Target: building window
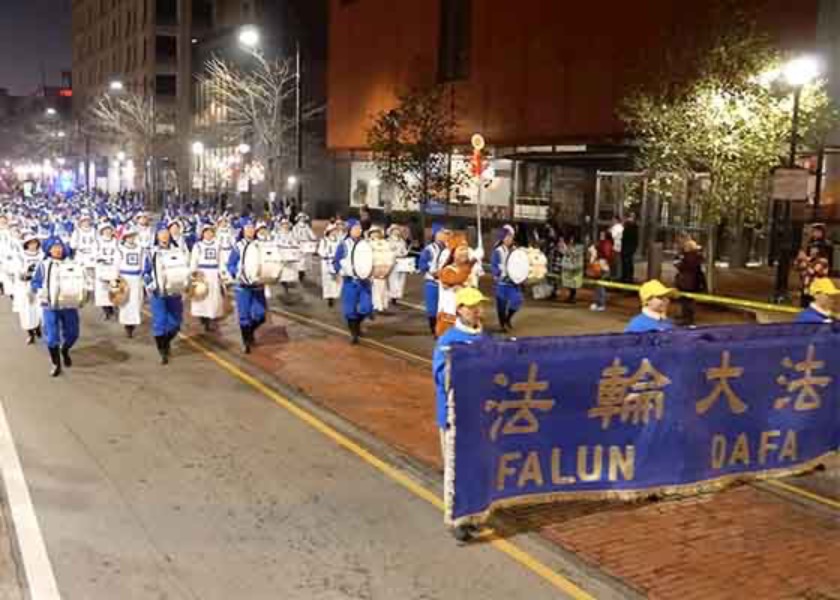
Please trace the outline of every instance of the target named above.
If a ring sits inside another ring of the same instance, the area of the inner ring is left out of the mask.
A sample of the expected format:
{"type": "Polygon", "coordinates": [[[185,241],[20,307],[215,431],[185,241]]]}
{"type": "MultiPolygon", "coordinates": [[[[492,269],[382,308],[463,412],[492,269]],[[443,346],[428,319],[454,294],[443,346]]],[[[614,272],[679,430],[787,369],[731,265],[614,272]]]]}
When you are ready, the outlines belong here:
{"type": "Polygon", "coordinates": [[[177,79],[175,75],[157,75],[155,79],[155,86],[156,94],[160,96],[165,96],[174,97],[177,93],[177,79]]]}
{"type": "Polygon", "coordinates": [[[439,47],[439,81],[446,82],[464,80],[469,77],[470,70],[472,30],[472,0],[440,0],[441,13],[439,47]]]}
{"type": "Polygon", "coordinates": [[[172,62],[177,59],[177,38],[173,36],[157,35],[155,43],[156,61],[164,63],[172,62]]]}

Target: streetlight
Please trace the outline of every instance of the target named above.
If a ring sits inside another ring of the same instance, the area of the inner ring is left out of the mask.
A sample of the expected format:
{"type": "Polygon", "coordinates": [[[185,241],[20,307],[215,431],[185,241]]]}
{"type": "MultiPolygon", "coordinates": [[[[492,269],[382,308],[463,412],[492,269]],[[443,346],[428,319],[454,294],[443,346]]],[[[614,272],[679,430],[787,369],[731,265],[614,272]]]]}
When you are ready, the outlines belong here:
{"type": "Polygon", "coordinates": [[[251,152],[251,148],[249,144],[245,143],[242,143],[238,145],[237,150],[241,155],[245,155],[250,153],[251,152]]]}
{"type": "Polygon", "coordinates": [[[193,154],[197,156],[204,154],[205,149],[204,144],[200,141],[194,141],[191,147],[193,154]]]}
{"type": "Polygon", "coordinates": [[[62,167],[64,166],[66,162],[65,158],[61,157],[56,158],[58,165],[62,167]]]}
{"type": "Polygon", "coordinates": [[[66,137],[66,133],[63,131],[58,131],[57,133],[57,137],[60,138],[64,138],[66,137]]]}
{"type": "MultiPolygon", "coordinates": [[[[296,65],[295,86],[296,108],[295,112],[296,144],[296,168],[298,173],[303,173],[303,143],[302,120],[302,89],[301,48],[299,39],[295,39],[295,61],[296,65]]],[[[238,37],[239,43],[253,54],[257,54],[260,41],[260,32],[254,25],[246,25],[240,29],[238,37]]],[[[299,209],[303,211],[303,186],[301,181],[296,184],[297,190],[297,202],[299,209]]]]}
{"type": "Polygon", "coordinates": [[[250,49],[254,49],[260,44],[260,31],[254,26],[248,25],[241,28],[238,37],[240,44],[250,49]]]}
{"type": "Polygon", "coordinates": [[[125,87],[124,84],[121,80],[112,80],[109,84],[109,90],[112,92],[123,92],[125,87]]]}
{"type": "MultiPolygon", "coordinates": [[[[793,96],[793,102],[790,147],[788,161],[788,168],[796,168],[796,159],[799,134],[799,126],[801,95],[804,86],[813,81],[820,75],[820,65],[818,60],[811,56],[800,56],[789,61],[778,71],[778,75],[792,88],[793,96]]],[[[778,214],[783,211],[776,210],[777,217],[781,216],[783,223],[782,233],[779,237],[780,248],[776,276],[775,301],[780,302],[787,297],[788,293],[789,274],[792,256],[791,206],[789,201],[784,201],[783,215],[778,214]]],[[[814,206],[814,215],[816,219],[817,200],[815,197],[814,206]]],[[[820,163],[818,170],[823,169],[820,163]]]]}
{"type": "Polygon", "coordinates": [[[298,182],[298,178],[296,176],[292,175],[287,178],[287,183],[289,190],[293,189],[297,186],[298,182]]]}
{"type": "Polygon", "coordinates": [[[57,113],[56,109],[50,107],[46,109],[45,113],[47,117],[53,117],[57,115],[57,113]]]}

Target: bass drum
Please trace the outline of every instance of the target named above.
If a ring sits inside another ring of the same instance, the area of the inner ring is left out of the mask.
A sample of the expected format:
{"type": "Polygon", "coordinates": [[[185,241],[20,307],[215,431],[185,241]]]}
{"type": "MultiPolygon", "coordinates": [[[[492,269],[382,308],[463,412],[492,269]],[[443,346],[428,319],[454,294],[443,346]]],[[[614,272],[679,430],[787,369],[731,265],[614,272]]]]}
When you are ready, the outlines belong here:
{"type": "Polygon", "coordinates": [[[364,280],[370,279],[373,274],[374,268],[374,253],[373,248],[367,240],[358,240],[353,247],[350,258],[350,264],[354,277],[364,280]]]}
{"type": "Polygon", "coordinates": [[[58,265],[59,268],[57,278],[57,291],[54,304],[61,309],[81,308],[85,303],[87,296],[86,287],[85,268],[78,264],[70,262],[63,262],[58,265]]]}
{"type": "Polygon", "coordinates": [[[530,262],[528,253],[525,249],[517,248],[509,254],[506,265],[507,276],[514,284],[519,285],[524,284],[528,279],[530,271],[530,262]]]}

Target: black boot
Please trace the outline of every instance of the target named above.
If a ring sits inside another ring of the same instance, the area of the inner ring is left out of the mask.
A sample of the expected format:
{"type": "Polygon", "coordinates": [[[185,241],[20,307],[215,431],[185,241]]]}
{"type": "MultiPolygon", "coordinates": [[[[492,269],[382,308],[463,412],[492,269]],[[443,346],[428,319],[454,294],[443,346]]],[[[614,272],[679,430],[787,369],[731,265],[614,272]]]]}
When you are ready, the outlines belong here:
{"type": "Polygon", "coordinates": [[[56,347],[50,347],[49,351],[51,362],[53,366],[51,372],[51,377],[56,377],[60,375],[62,371],[61,364],[61,355],[60,348],[56,347]]]}
{"type": "Polygon", "coordinates": [[[156,344],[160,357],[160,363],[163,365],[167,365],[169,361],[168,356],[168,352],[166,348],[166,336],[155,336],[155,340],[156,344]]]}
{"type": "Polygon", "coordinates": [[[351,334],[351,344],[356,345],[359,343],[360,333],[360,321],[356,320],[348,320],[348,327],[351,334]]]}
{"type": "Polygon", "coordinates": [[[61,352],[64,363],[64,366],[69,368],[72,367],[72,360],[70,354],[70,348],[66,346],[61,348],[61,352]]]}
{"type": "Polygon", "coordinates": [[[507,329],[513,329],[512,320],[513,316],[515,315],[517,311],[510,310],[509,312],[508,310],[506,321],[507,329]]]}
{"type": "Polygon", "coordinates": [[[253,333],[253,329],[249,326],[242,326],[241,329],[242,346],[242,350],[244,354],[250,354],[251,350],[251,342],[253,333]]]}
{"type": "Polygon", "coordinates": [[[432,335],[436,337],[436,325],[437,321],[436,317],[428,317],[428,322],[430,330],[432,334],[432,335]]]}
{"type": "Polygon", "coordinates": [[[208,318],[202,317],[200,320],[202,325],[205,332],[210,332],[211,328],[211,320],[208,318]]]}
{"type": "Polygon", "coordinates": [[[507,312],[502,308],[497,308],[497,316],[502,332],[506,332],[508,328],[508,321],[507,312]]]}
{"type": "Polygon", "coordinates": [[[131,325],[126,325],[125,328],[126,334],[128,338],[133,338],[134,334],[135,326],[131,325]]]}
{"type": "Polygon", "coordinates": [[[35,334],[39,339],[42,338],[42,330],[41,326],[38,326],[35,330],[35,334]]]}
{"type": "Polygon", "coordinates": [[[30,329],[32,330],[28,330],[28,338],[26,342],[27,345],[32,345],[35,343],[36,339],[36,330],[34,329],[30,329]]]}
{"type": "Polygon", "coordinates": [[[328,306],[328,307],[333,308],[334,306],[334,299],[331,298],[327,300],[328,306]]]}

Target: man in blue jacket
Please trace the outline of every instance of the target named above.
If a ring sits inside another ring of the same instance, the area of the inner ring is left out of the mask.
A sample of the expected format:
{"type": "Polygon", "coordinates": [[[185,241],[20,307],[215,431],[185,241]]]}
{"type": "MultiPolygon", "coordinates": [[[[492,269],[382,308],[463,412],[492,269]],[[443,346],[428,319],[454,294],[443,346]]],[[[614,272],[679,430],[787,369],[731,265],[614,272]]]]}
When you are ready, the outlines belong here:
{"type": "MultiPolygon", "coordinates": [[[[449,435],[448,409],[446,381],[447,352],[452,345],[458,343],[470,344],[485,339],[482,321],[482,305],[486,300],[479,290],[472,288],[464,288],[456,293],[456,303],[457,319],[455,325],[451,327],[438,339],[433,356],[433,370],[436,392],[436,421],[439,429],[442,455],[445,465],[451,448],[451,439],[449,435]]],[[[467,542],[474,536],[475,528],[471,526],[460,526],[453,529],[453,534],[459,542],[467,542]]]]}
{"type": "Polygon", "coordinates": [[[837,296],[840,295],[840,289],[838,289],[830,278],[824,277],[815,279],[812,283],[808,291],[809,295],[814,298],[810,305],[797,316],[795,322],[801,324],[811,324],[830,323],[834,322],[834,318],[832,310],[837,296]]]}
{"type": "Polygon", "coordinates": [[[626,328],[624,333],[642,333],[673,330],[674,326],[672,321],[667,316],[670,298],[676,295],[676,290],[667,287],[658,280],[650,280],[642,285],[639,291],[642,307],[642,311],[630,321],[626,328]]]}

